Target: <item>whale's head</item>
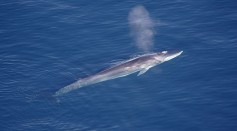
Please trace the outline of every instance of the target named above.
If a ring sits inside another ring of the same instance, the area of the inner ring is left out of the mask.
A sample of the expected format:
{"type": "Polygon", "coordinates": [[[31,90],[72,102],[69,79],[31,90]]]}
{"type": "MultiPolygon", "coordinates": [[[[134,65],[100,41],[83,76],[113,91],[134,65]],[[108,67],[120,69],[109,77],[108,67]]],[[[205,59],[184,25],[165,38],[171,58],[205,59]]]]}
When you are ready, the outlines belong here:
{"type": "Polygon", "coordinates": [[[163,62],[168,61],[182,54],[183,51],[163,51],[158,53],[157,54],[156,59],[163,62]]]}

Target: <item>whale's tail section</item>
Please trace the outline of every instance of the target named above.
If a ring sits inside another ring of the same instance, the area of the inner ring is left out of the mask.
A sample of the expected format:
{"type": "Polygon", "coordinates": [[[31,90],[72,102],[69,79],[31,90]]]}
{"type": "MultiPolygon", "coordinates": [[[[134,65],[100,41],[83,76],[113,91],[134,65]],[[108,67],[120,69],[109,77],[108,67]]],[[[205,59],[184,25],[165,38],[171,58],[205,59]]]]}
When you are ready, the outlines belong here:
{"type": "Polygon", "coordinates": [[[82,80],[79,80],[75,82],[60,89],[53,95],[55,96],[59,96],[69,92],[76,89],[83,87],[85,84],[82,80]]]}

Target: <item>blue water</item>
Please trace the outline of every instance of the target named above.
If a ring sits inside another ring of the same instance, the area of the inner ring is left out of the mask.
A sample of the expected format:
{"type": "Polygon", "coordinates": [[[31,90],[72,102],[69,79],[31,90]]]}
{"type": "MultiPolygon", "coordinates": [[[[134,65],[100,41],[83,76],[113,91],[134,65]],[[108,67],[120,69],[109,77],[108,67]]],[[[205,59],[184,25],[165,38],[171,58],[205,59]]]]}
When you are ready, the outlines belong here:
{"type": "Polygon", "coordinates": [[[17,130],[28,131],[56,130],[93,131],[213,131],[233,131],[237,130],[237,34],[237,3],[233,0],[214,1],[180,0],[142,0],[114,1],[102,0],[98,1],[76,0],[63,1],[57,0],[2,0],[0,4],[0,103],[0,130],[5,131],[17,130]],[[83,88],[58,98],[51,97],[55,91],[81,78],[97,72],[119,61],[128,59],[143,52],[137,49],[131,37],[127,18],[130,10],[137,5],[143,5],[149,11],[152,18],[159,23],[155,28],[156,33],[153,51],[157,51],[177,49],[185,51],[182,55],[175,59],[153,68],[144,74],[138,77],[134,74],[126,77],[100,83],[83,88]]]}

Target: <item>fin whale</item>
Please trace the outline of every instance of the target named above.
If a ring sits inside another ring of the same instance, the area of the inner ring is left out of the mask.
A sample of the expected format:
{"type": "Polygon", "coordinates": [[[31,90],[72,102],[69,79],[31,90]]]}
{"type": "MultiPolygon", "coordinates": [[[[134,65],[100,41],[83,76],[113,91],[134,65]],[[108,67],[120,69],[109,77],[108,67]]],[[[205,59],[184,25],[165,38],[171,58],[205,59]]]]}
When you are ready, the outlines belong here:
{"type": "Polygon", "coordinates": [[[117,78],[126,76],[134,73],[139,72],[138,75],[139,76],[143,74],[150,69],[150,68],[169,60],[170,60],[180,55],[183,51],[161,51],[163,52],[156,53],[152,53],[143,55],[129,60],[102,71],[98,73],[79,80],[58,90],[54,95],[55,96],[59,96],[77,89],[83,87],[101,82],[114,79],[117,78]]]}

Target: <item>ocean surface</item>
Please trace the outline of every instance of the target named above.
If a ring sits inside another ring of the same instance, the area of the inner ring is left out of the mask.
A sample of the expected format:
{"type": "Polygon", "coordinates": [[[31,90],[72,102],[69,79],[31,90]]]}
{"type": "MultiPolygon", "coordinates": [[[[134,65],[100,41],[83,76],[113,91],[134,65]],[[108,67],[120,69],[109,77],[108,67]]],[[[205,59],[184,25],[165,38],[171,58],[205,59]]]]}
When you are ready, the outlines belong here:
{"type": "Polygon", "coordinates": [[[151,0],[101,0],[97,1],[81,0],[1,0],[0,5],[0,131],[118,131],[237,131],[237,126],[237,2],[233,0],[151,0]],[[128,14],[132,8],[138,5],[143,5],[157,24],[155,28],[154,46],[151,52],[159,52],[165,50],[184,50],[182,55],[170,61],[166,62],[151,69],[141,76],[135,74],[125,77],[88,86],[56,98],[52,96],[57,90],[79,79],[96,73],[119,62],[144,53],[134,45],[128,21],[128,14]]]}

